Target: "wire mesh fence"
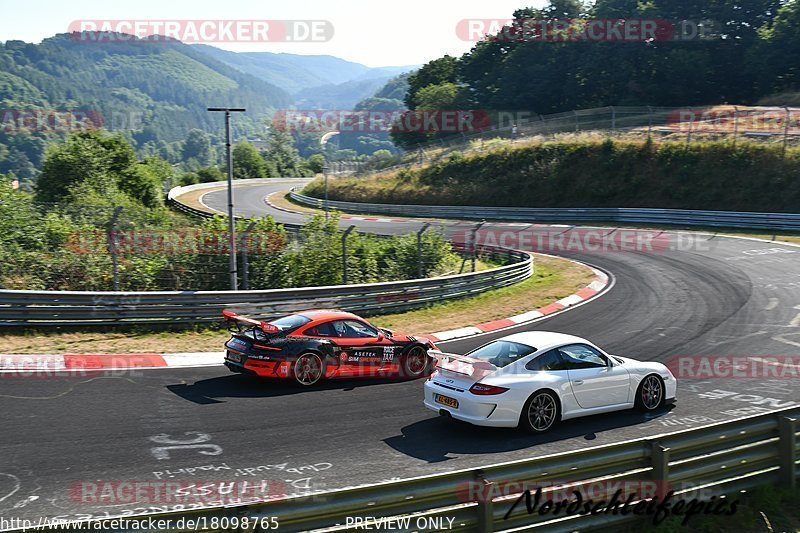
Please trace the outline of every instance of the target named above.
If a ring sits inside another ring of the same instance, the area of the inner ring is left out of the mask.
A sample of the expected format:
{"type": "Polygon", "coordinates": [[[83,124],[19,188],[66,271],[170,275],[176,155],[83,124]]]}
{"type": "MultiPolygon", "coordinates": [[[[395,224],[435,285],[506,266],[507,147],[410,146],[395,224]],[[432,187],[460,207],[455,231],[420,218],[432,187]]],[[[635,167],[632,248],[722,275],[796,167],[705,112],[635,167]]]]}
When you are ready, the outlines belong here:
{"type": "MultiPolygon", "coordinates": [[[[3,228],[15,230],[0,236],[0,288],[20,290],[144,291],[149,290],[230,290],[229,256],[231,252],[227,224],[223,216],[200,220],[169,212],[161,213],[130,206],[99,206],[39,203],[19,197],[15,202],[0,202],[3,228]]],[[[318,215],[297,231],[288,231],[269,217],[236,221],[238,286],[243,289],[268,289],[380,282],[428,277],[469,271],[471,266],[464,267],[464,257],[469,251],[456,252],[440,230],[430,229],[422,234],[383,238],[359,233],[353,229],[343,233],[337,226],[338,219],[334,214],[328,219],[318,215]]],[[[501,256],[484,256],[477,267],[503,265],[507,260],[501,256]]]]}

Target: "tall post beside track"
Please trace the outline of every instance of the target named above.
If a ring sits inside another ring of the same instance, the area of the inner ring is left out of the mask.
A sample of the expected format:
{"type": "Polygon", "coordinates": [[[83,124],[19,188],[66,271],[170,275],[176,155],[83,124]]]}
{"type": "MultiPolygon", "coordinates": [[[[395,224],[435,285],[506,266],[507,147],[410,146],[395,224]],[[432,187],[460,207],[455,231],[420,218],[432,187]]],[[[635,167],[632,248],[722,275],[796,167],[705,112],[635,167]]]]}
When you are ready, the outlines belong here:
{"type": "Polygon", "coordinates": [[[241,240],[242,268],[242,285],[244,290],[250,290],[249,277],[249,244],[248,240],[250,235],[256,224],[256,222],[252,221],[242,235],[241,240]]]}
{"type": "Polygon", "coordinates": [[[425,275],[425,271],[423,266],[422,247],[422,236],[425,231],[430,227],[430,223],[425,222],[422,227],[417,233],[417,252],[418,274],[418,278],[422,279],[425,275]]]}
{"type": "Polygon", "coordinates": [[[231,112],[245,112],[245,108],[208,108],[208,111],[225,113],[226,147],[227,166],[228,202],[229,251],[229,262],[230,282],[231,290],[235,291],[238,290],[238,283],[236,251],[235,222],[233,196],[233,163],[232,158],[231,135],[230,116],[231,112]]]}
{"type": "Polygon", "coordinates": [[[350,225],[348,229],[343,232],[342,239],[342,255],[343,277],[343,284],[346,285],[348,284],[348,273],[347,250],[347,238],[349,235],[356,227],[355,225],[350,225]]]}
{"type": "Polygon", "coordinates": [[[120,214],[122,210],[122,206],[117,206],[115,209],[111,219],[109,220],[107,228],[107,245],[112,261],[112,267],[113,291],[119,291],[119,278],[118,255],[116,231],[116,225],[120,214]]]}
{"type": "Polygon", "coordinates": [[[481,221],[480,223],[476,224],[472,231],[471,248],[471,264],[472,272],[475,272],[476,268],[477,244],[477,235],[479,230],[485,223],[485,221],[481,221]]]}

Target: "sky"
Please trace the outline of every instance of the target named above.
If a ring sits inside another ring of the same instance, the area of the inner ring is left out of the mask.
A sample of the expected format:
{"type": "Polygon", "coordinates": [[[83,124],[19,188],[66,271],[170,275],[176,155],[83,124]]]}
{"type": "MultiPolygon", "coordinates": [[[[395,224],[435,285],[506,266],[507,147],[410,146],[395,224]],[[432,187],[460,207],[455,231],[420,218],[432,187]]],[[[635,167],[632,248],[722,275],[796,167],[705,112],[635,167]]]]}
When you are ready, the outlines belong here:
{"type": "Polygon", "coordinates": [[[541,7],[544,0],[367,0],[72,0],[0,0],[3,15],[0,19],[0,41],[19,40],[38,43],[44,38],[66,32],[71,22],[78,20],[205,20],[209,19],[270,20],[327,20],[333,25],[334,36],[328,42],[208,43],[232,51],[262,51],[304,54],[329,54],[373,67],[421,64],[446,54],[459,55],[469,50],[473,43],[456,35],[456,24],[462,19],[509,19],[515,9],[531,5],[541,7]]]}

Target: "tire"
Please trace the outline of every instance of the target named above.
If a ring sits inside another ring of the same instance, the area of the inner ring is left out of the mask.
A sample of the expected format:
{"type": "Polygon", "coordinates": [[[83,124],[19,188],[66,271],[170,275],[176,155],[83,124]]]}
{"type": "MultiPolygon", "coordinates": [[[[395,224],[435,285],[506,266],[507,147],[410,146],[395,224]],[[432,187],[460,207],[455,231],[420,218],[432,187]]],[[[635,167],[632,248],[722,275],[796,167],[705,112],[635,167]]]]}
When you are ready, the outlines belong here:
{"type": "Polygon", "coordinates": [[[411,347],[402,357],[401,364],[401,370],[403,377],[414,379],[419,378],[428,374],[430,370],[430,360],[424,347],[419,345],[411,347]]]}
{"type": "Polygon", "coordinates": [[[322,357],[318,354],[311,352],[307,352],[300,355],[292,366],[291,373],[296,383],[302,386],[309,386],[313,385],[322,379],[325,374],[325,363],[322,357]]]}
{"type": "Polygon", "coordinates": [[[557,397],[553,393],[549,391],[542,390],[535,393],[525,402],[520,418],[520,428],[530,433],[538,434],[546,432],[554,426],[560,419],[560,404],[557,397]]]}
{"type": "Polygon", "coordinates": [[[636,409],[643,412],[651,412],[656,410],[664,405],[665,397],[665,388],[664,383],[661,377],[655,374],[650,374],[645,377],[640,384],[637,390],[635,402],[636,409]]]}

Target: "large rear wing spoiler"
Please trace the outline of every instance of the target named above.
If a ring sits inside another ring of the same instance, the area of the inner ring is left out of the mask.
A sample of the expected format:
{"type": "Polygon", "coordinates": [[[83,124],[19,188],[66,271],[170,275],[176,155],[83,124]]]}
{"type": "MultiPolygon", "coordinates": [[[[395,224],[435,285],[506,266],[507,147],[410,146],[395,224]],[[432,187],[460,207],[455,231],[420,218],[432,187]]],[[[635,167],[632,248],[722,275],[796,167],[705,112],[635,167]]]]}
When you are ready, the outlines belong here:
{"type": "Polygon", "coordinates": [[[428,350],[428,355],[432,358],[436,360],[436,367],[447,371],[465,375],[477,380],[495,371],[498,367],[487,361],[480,359],[473,358],[463,355],[448,353],[443,352],[439,350],[428,350]]]}
{"type": "Polygon", "coordinates": [[[266,321],[261,321],[240,315],[233,311],[229,310],[223,310],[222,314],[227,323],[231,326],[236,327],[238,331],[242,331],[242,325],[246,325],[246,329],[252,327],[256,328],[266,333],[275,333],[281,331],[278,327],[266,321]]]}

